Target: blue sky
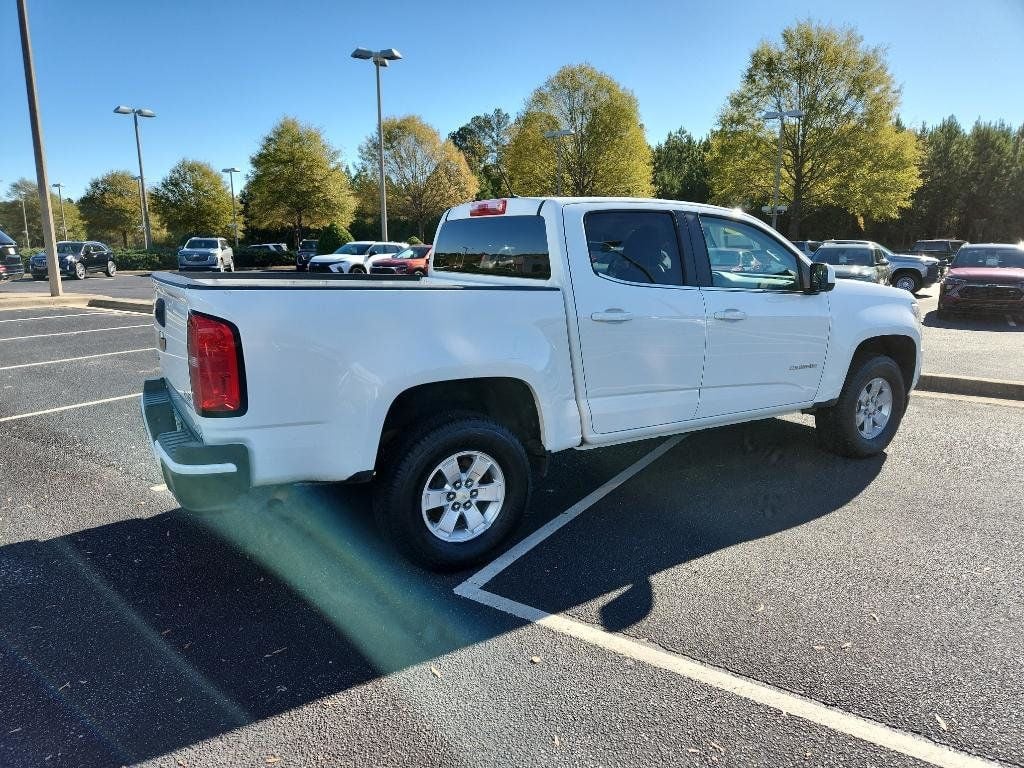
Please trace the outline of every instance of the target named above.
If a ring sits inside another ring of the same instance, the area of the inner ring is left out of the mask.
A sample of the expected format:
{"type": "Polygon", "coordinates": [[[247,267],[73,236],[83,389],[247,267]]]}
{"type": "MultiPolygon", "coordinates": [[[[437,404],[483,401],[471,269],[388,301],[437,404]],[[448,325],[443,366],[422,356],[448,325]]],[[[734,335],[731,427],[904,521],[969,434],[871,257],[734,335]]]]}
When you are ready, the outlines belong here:
{"type": "MultiPolygon", "coordinates": [[[[792,0],[711,2],[707,0],[550,2],[527,0],[491,2],[346,2],[319,0],[173,0],[28,0],[51,181],[62,181],[69,196],[78,198],[91,178],[111,169],[135,169],[131,118],[111,113],[117,103],[152,108],[159,116],[143,123],[147,183],[155,183],[183,156],[248,170],[248,158],[277,119],[288,114],[318,126],[351,164],[360,141],[375,129],[373,66],[348,58],[353,47],[397,47],[406,58],[384,72],[385,114],[419,113],[445,135],[478,113],[501,107],[514,115],[532,90],[565,63],[590,62],[636,93],[649,140],[654,144],[680,125],[701,136],[710,129],[729,91],[737,85],[752,47],[800,18],[855,26],[868,43],[886,46],[891,69],[904,94],[901,115],[907,124],[933,123],[952,113],[967,125],[979,118],[1024,123],[1024,0],[792,0]]],[[[14,1],[0,4],[0,71],[6,84],[0,128],[0,195],[14,178],[34,176],[14,1]]]]}

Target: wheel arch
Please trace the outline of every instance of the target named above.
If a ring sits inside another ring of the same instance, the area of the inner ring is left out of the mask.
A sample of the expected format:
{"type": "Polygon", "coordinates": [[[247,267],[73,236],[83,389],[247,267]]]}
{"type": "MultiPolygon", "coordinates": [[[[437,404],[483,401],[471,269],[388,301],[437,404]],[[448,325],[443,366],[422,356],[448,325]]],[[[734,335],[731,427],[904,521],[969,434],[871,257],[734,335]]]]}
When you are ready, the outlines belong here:
{"type": "Polygon", "coordinates": [[[856,348],[846,372],[846,378],[856,363],[873,354],[878,354],[887,356],[894,360],[900,369],[908,396],[913,384],[916,371],[918,351],[916,341],[908,335],[891,334],[871,337],[862,341],[856,348]]]}

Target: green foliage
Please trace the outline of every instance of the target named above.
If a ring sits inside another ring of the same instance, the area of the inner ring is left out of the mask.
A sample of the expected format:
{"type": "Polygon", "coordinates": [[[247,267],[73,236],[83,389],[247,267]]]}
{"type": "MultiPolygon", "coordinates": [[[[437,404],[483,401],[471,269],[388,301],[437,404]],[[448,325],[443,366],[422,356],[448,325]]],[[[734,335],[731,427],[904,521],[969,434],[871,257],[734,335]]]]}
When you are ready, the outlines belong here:
{"type": "Polygon", "coordinates": [[[112,171],[90,181],[85,193],[78,199],[78,206],[85,221],[90,236],[95,239],[118,242],[126,248],[131,242],[142,243],[142,217],[138,183],[133,175],[126,171],[112,171]]]}
{"type": "MultiPolygon", "coordinates": [[[[417,116],[410,115],[399,118],[384,119],[383,127],[385,172],[388,194],[388,211],[414,224],[420,237],[424,237],[428,224],[451,206],[473,199],[478,189],[478,184],[463,155],[450,140],[443,141],[437,131],[417,116]]],[[[361,209],[368,214],[378,206],[379,147],[375,135],[362,142],[359,151],[360,162],[354,182],[361,209]]]]}
{"type": "Polygon", "coordinates": [[[1019,159],[1019,146],[1015,148],[1015,139],[1012,129],[1004,123],[984,123],[977,121],[969,134],[970,160],[964,179],[964,233],[968,239],[979,242],[1024,235],[1024,223],[1014,215],[1012,202],[1014,197],[1011,187],[1015,174],[1019,176],[1020,169],[1015,165],[1015,149],[1019,159]]]}
{"type": "Polygon", "coordinates": [[[164,179],[150,192],[151,208],[162,220],[173,241],[180,242],[191,236],[231,237],[232,203],[229,188],[222,176],[209,164],[193,160],[183,159],[173,167],[164,179]]]}
{"type": "Polygon", "coordinates": [[[919,152],[914,134],[902,128],[895,120],[899,97],[881,49],[865,47],[861,37],[852,30],[819,25],[806,21],[783,30],[781,45],[765,41],[754,50],[739,89],[730,94],[711,140],[709,160],[712,172],[713,199],[727,205],[754,205],[771,200],[778,139],[778,122],[762,120],[764,111],[804,110],[803,120],[786,120],[783,136],[783,165],[781,201],[789,205],[790,237],[799,237],[801,220],[813,210],[837,205],[849,211],[858,221],[893,219],[910,204],[911,196],[920,183],[917,167],[919,152]]]}
{"type": "Polygon", "coordinates": [[[339,161],[339,152],[326,141],[318,128],[299,123],[295,118],[286,117],[282,119],[262,141],[258,150],[251,158],[252,171],[246,183],[246,222],[256,228],[292,227],[297,243],[306,227],[318,228],[334,222],[347,227],[354,213],[354,202],[347,173],[339,161]]]}
{"type": "Polygon", "coordinates": [[[352,241],[353,237],[345,227],[332,223],[323,229],[318,240],[318,254],[327,254],[332,253],[345,244],[352,241]]]}
{"type": "MultiPolygon", "coordinates": [[[[25,211],[28,221],[29,240],[31,245],[41,247],[43,243],[42,225],[37,183],[26,178],[20,178],[8,186],[7,200],[0,201],[0,229],[25,246],[24,223],[21,200],[25,200],[25,211]]],[[[57,194],[51,192],[50,196],[55,236],[57,240],[69,239],[73,240],[86,238],[86,229],[77,205],[69,197],[63,200],[64,218],[67,224],[67,237],[65,238],[62,223],[60,199],[57,194]]]]}
{"type": "Polygon", "coordinates": [[[418,237],[414,235],[408,238],[406,242],[410,245],[418,245],[423,244],[423,241],[418,237]]]}
{"type": "Polygon", "coordinates": [[[464,155],[479,184],[478,199],[488,199],[502,196],[508,193],[503,180],[503,171],[499,164],[499,159],[510,138],[511,120],[510,115],[500,108],[489,114],[473,116],[470,121],[449,135],[449,139],[464,155]]]}
{"type": "Polygon", "coordinates": [[[664,142],[656,146],[653,151],[653,179],[656,197],[665,199],[695,202],[707,202],[709,198],[709,172],[707,162],[707,155],[710,143],[707,139],[697,140],[683,128],[669,133],[664,142]]]}
{"type": "Polygon", "coordinates": [[[279,252],[275,251],[253,250],[247,247],[242,247],[235,254],[235,265],[238,270],[264,269],[277,266],[289,266],[294,267],[296,255],[294,251],[279,252]]]}
{"type": "Polygon", "coordinates": [[[563,154],[562,175],[562,192],[569,195],[652,196],[652,152],[646,141],[635,96],[608,76],[588,65],[564,66],[531,95],[512,129],[512,137],[501,157],[515,193],[521,195],[549,195],[556,189],[556,141],[560,141],[563,154]],[[574,131],[574,135],[558,139],[544,139],[543,132],[563,128],[574,131]]]}

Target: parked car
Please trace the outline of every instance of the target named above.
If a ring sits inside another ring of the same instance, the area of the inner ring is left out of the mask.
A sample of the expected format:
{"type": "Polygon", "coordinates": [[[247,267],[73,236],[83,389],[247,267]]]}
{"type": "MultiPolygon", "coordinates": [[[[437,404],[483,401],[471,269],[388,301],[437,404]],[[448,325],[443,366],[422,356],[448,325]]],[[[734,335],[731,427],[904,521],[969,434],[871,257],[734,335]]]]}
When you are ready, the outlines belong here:
{"type": "Polygon", "coordinates": [[[234,254],[226,239],[213,237],[193,237],[188,240],[178,253],[179,271],[199,270],[210,271],[234,271],[234,254]]]}
{"type": "Polygon", "coordinates": [[[926,287],[933,285],[940,278],[941,263],[939,259],[934,257],[905,254],[896,254],[884,246],[872,241],[862,240],[829,240],[828,243],[853,244],[864,244],[880,250],[888,261],[891,273],[889,283],[895,287],[905,290],[913,294],[926,287]]]}
{"type": "Polygon", "coordinates": [[[865,241],[859,242],[826,241],[815,251],[815,260],[835,266],[836,278],[858,280],[888,285],[891,272],[889,262],[879,245],[865,241]]]}
{"type": "Polygon", "coordinates": [[[254,244],[246,247],[246,250],[257,252],[287,253],[287,245],[282,243],[266,243],[262,244],[254,244]]]}
{"type": "Polygon", "coordinates": [[[25,271],[23,261],[16,241],[0,230],[0,281],[16,280],[23,276],[25,271]]]}
{"type": "Polygon", "coordinates": [[[959,249],[941,285],[938,306],[938,313],[940,317],[963,312],[996,312],[1016,314],[1024,313],[1024,246],[1017,244],[966,244],[959,249]]]}
{"type": "Polygon", "coordinates": [[[935,240],[919,240],[914,243],[909,250],[909,255],[919,255],[930,256],[938,258],[943,266],[948,266],[953,258],[961,247],[965,244],[965,241],[953,239],[937,239],[935,240]]]}
{"type": "MultiPolygon", "coordinates": [[[[58,241],[56,245],[58,266],[61,273],[66,276],[84,280],[89,272],[103,272],[109,277],[113,277],[117,270],[116,260],[111,249],[103,243],[95,241],[58,241]]],[[[33,255],[30,260],[30,269],[33,279],[40,280],[48,279],[47,253],[42,252],[33,255]]]]}
{"type": "Polygon", "coordinates": [[[305,239],[300,242],[296,257],[296,269],[299,271],[306,271],[309,263],[317,254],[318,248],[318,240],[314,239],[305,239]]]}
{"type": "Polygon", "coordinates": [[[811,262],[760,220],[736,210],[662,200],[595,198],[514,198],[459,204],[442,217],[426,279],[406,283],[388,275],[342,282],[305,274],[275,281],[154,273],[161,376],[144,383],[143,416],[166,483],[185,509],[210,510],[229,504],[255,486],[306,481],[375,482],[377,516],[385,532],[409,555],[432,569],[458,568],[486,557],[516,529],[530,496],[531,470],[544,467],[550,453],[618,444],[802,411],[814,413],[821,445],[840,456],[863,457],[879,455],[893,438],[921,368],[920,309],[914,297],[886,286],[836,279],[833,266],[811,262]],[[742,243],[763,269],[758,273],[713,269],[708,252],[723,243],[742,243]]]}
{"type": "Polygon", "coordinates": [[[376,258],[385,258],[399,252],[407,247],[407,243],[376,241],[378,242],[356,241],[340,248],[332,254],[317,256],[310,263],[310,271],[330,272],[352,274],[366,274],[376,258]],[[355,246],[347,251],[346,251],[346,246],[355,246]]]}
{"type": "Polygon", "coordinates": [[[432,253],[432,246],[427,244],[409,246],[392,257],[376,259],[370,269],[370,274],[410,274],[424,276],[427,272],[429,259],[432,253]]]}
{"type": "Polygon", "coordinates": [[[821,246],[822,241],[810,240],[798,240],[792,242],[794,246],[809,258],[812,258],[817,249],[821,246]]]}

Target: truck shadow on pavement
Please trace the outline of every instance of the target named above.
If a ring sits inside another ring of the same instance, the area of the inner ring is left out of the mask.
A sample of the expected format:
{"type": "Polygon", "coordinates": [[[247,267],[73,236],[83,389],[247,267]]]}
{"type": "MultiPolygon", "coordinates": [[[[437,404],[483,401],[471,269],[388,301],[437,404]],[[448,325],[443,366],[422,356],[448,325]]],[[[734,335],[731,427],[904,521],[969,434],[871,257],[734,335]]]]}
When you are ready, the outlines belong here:
{"type": "MultiPolygon", "coordinates": [[[[16,542],[0,549],[0,676],[5,689],[0,701],[0,763],[7,765],[121,765],[169,753],[511,631],[520,621],[451,594],[466,574],[433,577],[407,564],[380,540],[369,521],[367,489],[295,488],[252,499],[244,508],[200,518],[179,511],[114,523],[50,540],[16,542]]],[[[689,438],[509,569],[487,588],[553,612],[626,588],[600,611],[606,629],[626,628],[652,611],[651,576],[720,549],[802,525],[836,509],[861,492],[879,472],[885,457],[855,463],[820,453],[808,425],[776,420],[700,433],[689,438]],[[560,545],[562,535],[572,536],[570,549],[560,545]]],[[[525,536],[650,449],[649,444],[558,458],[538,489],[519,536],[525,536]]],[[[404,692],[415,710],[415,690],[404,692]]]]}

